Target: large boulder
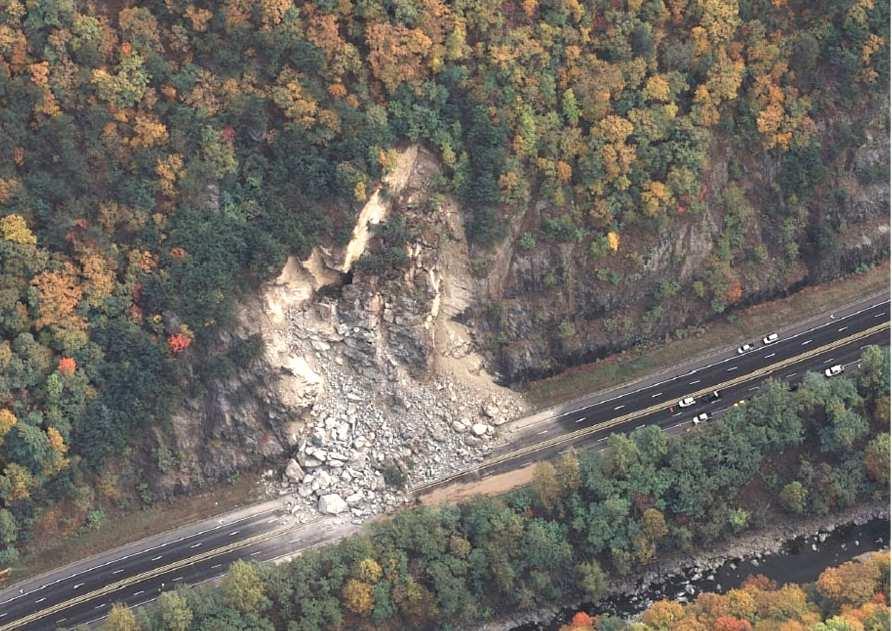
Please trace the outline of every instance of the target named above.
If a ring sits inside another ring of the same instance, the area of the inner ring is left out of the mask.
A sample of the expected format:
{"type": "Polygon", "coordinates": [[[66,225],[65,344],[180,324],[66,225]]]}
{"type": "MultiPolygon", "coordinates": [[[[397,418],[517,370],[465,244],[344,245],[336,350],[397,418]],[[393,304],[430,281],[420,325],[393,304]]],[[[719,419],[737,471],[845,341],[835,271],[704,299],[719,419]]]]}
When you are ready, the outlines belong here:
{"type": "Polygon", "coordinates": [[[347,511],[349,507],[346,501],[336,494],[328,494],[320,497],[318,503],[318,509],[320,513],[327,514],[336,515],[347,511]]]}
{"type": "Polygon", "coordinates": [[[472,433],[476,436],[482,436],[488,433],[491,428],[487,425],[482,423],[477,423],[472,425],[471,429],[472,433]]]}
{"type": "Polygon", "coordinates": [[[292,458],[288,463],[285,470],[285,475],[287,479],[293,483],[300,483],[304,477],[305,473],[297,461],[292,458]]]}

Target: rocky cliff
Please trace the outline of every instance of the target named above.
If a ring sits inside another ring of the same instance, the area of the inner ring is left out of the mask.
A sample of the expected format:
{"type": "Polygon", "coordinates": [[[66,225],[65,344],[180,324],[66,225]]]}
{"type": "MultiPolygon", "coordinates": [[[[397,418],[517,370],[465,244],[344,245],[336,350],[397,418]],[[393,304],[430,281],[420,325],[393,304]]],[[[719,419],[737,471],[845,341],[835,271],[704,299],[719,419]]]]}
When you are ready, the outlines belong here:
{"type": "Polygon", "coordinates": [[[469,248],[460,205],[439,187],[440,169],[435,157],[415,145],[401,152],[393,169],[359,214],[352,237],[345,247],[318,247],[304,260],[290,258],[279,276],[242,307],[238,327],[221,345],[256,338],[264,340],[264,354],[248,368],[212,384],[184,405],[167,433],[157,432],[162,453],[177,455],[162,468],[161,491],[182,490],[264,461],[287,469],[284,477],[269,476],[273,490],[294,495],[295,509],[350,510],[359,519],[400,501],[406,487],[444,475],[482,458],[496,439],[496,426],[524,409],[518,396],[501,386],[544,375],[704,321],[736,305],[754,302],[854,269],[888,254],[889,192],[883,175],[888,172],[889,154],[882,118],[864,127],[862,144],[835,157],[818,194],[807,205],[782,197],[783,158],[761,153],[743,157],[716,142],[702,191],[703,209],[621,234],[617,251],[592,255],[588,243],[540,239],[531,247],[527,234],[555,209],[539,200],[508,226],[506,239],[493,249],[469,248]],[[816,227],[826,224],[841,226],[831,244],[822,246],[816,227]],[[730,265],[722,266],[721,248],[731,248],[730,265]],[[773,202],[795,210],[773,213],[773,202]]]}
{"type": "Polygon", "coordinates": [[[208,388],[204,396],[188,401],[176,416],[170,432],[157,434],[165,452],[179,454],[160,477],[162,491],[183,490],[260,462],[276,465],[269,473],[270,491],[290,495],[295,514],[350,511],[357,520],[401,502],[412,485],[438,478],[480,460],[494,441],[497,426],[523,411],[519,396],[493,382],[473,341],[473,332],[460,317],[477,303],[478,283],[470,275],[468,246],[457,206],[449,197],[438,196],[430,184],[437,179],[437,165],[428,153],[413,146],[401,152],[394,168],[361,212],[350,242],[344,247],[317,247],[305,261],[289,258],[280,275],[261,289],[256,299],[243,305],[237,330],[221,344],[258,337],[264,341],[263,354],[251,367],[208,388]],[[392,258],[380,265],[381,251],[390,251],[392,258]]]}
{"type": "MultiPolygon", "coordinates": [[[[861,129],[861,142],[855,149],[820,155],[827,163],[790,167],[790,157],[761,152],[741,153],[740,148],[714,144],[701,191],[702,211],[694,214],[681,207],[671,220],[638,224],[621,233],[618,251],[591,255],[588,241],[568,242],[537,238],[532,248],[522,234],[559,212],[541,201],[530,205],[507,240],[493,252],[474,252],[480,263],[480,301],[472,312],[478,339],[501,382],[513,384],[551,374],[623,349],[645,339],[658,339],[686,326],[696,325],[736,307],[783,295],[805,284],[834,278],[889,255],[889,150],[884,112],[851,124],[861,129]],[[781,184],[794,171],[804,180],[808,202],[799,200],[781,184]]],[[[833,145],[839,127],[827,123],[823,130],[823,146],[833,145]]]]}

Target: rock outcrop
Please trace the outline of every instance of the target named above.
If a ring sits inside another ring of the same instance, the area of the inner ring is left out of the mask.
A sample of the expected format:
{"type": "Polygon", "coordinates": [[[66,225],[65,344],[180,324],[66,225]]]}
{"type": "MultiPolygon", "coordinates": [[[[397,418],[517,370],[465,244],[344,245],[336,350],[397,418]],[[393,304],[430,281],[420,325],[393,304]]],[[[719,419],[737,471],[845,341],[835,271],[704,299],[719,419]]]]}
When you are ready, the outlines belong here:
{"type": "MultiPolygon", "coordinates": [[[[479,279],[486,289],[468,318],[482,348],[486,348],[489,369],[505,383],[514,384],[543,376],[620,351],[642,341],[662,338],[686,327],[700,325],[726,307],[749,304],[785,294],[809,282],[825,281],[889,255],[889,150],[883,123],[885,115],[864,123],[864,142],[857,148],[839,155],[818,184],[821,190],[808,205],[785,199],[779,186],[785,161],[798,158],[758,152],[743,157],[718,143],[711,149],[707,170],[701,182],[702,209],[696,212],[680,206],[675,217],[652,227],[642,221],[623,232],[617,253],[590,254],[591,238],[563,243],[536,235],[535,247],[523,247],[517,229],[493,251],[473,253],[486,258],[479,279]],[[731,237],[741,240],[732,264],[722,267],[718,250],[731,237]],[[733,214],[727,194],[733,188],[741,191],[744,210],[733,214]],[[788,218],[773,216],[773,208],[787,205],[788,218]],[[824,226],[834,226],[828,237],[820,235],[824,226]],[[725,291],[714,295],[724,282],[725,291]]],[[[539,226],[543,217],[559,215],[567,209],[553,208],[541,199],[512,219],[512,226],[539,226]]],[[[833,144],[834,125],[826,123],[821,130],[827,144],[833,144]]]]}

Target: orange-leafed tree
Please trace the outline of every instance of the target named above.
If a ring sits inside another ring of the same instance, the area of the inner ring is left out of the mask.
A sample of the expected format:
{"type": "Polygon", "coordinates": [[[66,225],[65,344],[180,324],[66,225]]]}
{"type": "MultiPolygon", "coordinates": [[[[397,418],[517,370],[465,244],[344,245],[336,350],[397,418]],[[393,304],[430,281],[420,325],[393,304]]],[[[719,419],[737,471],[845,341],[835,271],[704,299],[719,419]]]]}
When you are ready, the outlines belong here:
{"type": "Polygon", "coordinates": [[[854,561],[846,563],[834,568],[829,568],[822,572],[816,584],[817,591],[823,596],[839,606],[857,606],[869,600],[877,592],[880,576],[880,567],[876,563],[854,561]]]}
{"type": "Polygon", "coordinates": [[[177,333],[168,337],[168,347],[172,353],[179,353],[187,349],[192,344],[192,338],[181,333],[177,333]]]}
{"type": "Polygon", "coordinates": [[[53,452],[53,456],[50,463],[48,464],[46,473],[50,475],[57,473],[67,467],[69,463],[67,456],[68,448],[61,433],[54,427],[47,428],[47,438],[50,446],[53,452]]]}
{"type": "Polygon", "coordinates": [[[643,614],[641,619],[643,623],[656,629],[662,629],[669,628],[676,622],[684,617],[684,609],[681,604],[673,601],[662,600],[656,602],[647,609],[643,614]]]}
{"type": "Polygon", "coordinates": [[[714,622],[712,627],[714,631],[752,631],[752,624],[747,620],[742,619],[727,615],[718,617],[714,622]]]}
{"type": "Polygon", "coordinates": [[[867,472],[871,479],[881,484],[888,485],[890,478],[890,435],[887,431],[878,435],[869,442],[864,452],[864,461],[867,472]]]}
{"type": "Polygon", "coordinates": [[[420,83],[427,75],[425,60],[433,44],[431,38],[421,30],[386,24],[373,24],[367,28],[366,39],[370,50],[368,59],[373,76],[384,84],[388,91],[393,92],[403,81],[412,84],[420,83]]]}
{"type": "Polygon", "coordinates": [[[62,376],[73,376],[77,368],[77,363],[75,359],[70,357],[61,357],[58,362],[57,369],[62,376]]]}

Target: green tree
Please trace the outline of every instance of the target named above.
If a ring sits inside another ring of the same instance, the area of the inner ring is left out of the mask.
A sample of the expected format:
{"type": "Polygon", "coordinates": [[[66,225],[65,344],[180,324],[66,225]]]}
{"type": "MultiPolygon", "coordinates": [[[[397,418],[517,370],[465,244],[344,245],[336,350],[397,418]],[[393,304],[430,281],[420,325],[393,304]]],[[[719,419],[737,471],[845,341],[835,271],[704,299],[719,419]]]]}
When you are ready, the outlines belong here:
{"type": "Polygon", "coordinates": [[[871,345],[864,350],[861,357],[861,370],[858,375],[858,385],[863,393],[872,393],[876,395],[888,392],[890,388],[890,347],[871,345]]]}
{"type": "Polygon", "coordinates": [[[222,582],[222,590],[225,602],[230,607],[244,613],[257,613],[268,604],[268,600],[265,593],[264,585],[255,565],[238,559],[230,567],[222,582]]]}
{"type": "Polygon", "coordinates": [[[856,411],[846,406],[844,402],[838,399],[832,399],[827,406],[828,423],[821,433],[822,448],[828,451],[843,451],[850,450],[860,440],[868,434],[869,426],[866,420],[856,411]]]}
{"type": "Polygon", "coordinates": [[[597,560],[587,561],[576,566],[576,575],[578,588],[593,602],[598,602],[605,594],[607,587],[607,577],[597,560]]]}
{"type": "Polygon", "coordinates": [[[168,591],[161,594],[158,599],[158,609],[161,620],[164,626],[165,631],[187,631],[190,629],[193,617],[193,613],[186,600],[178,591],[168,591]]]}
{"type": "Polygon", "coordinates": [[[728,520],[731,527],[735,532],[739,532],[745,529],[749,525],[750,513],[742,508],[737,508],[730,511],[728,515],[728,520]]]}
{"type": "Polygon", "coordinates": [[[12,513],[6,509],[0,509],[0,543],[7,545],[15,544],[18,534],[18,527],[15,519],[12,513]]]}
{"type": "Polygon", "coordinates": [[[798,481],[792,481],[784,486],[780,491],[779,498],[785,509],[796,514],[800,514],[804,512],[808,495],[807,489],[798,481]]]}
{"type": "Polygon", "coordinates": [[[555,467],[549,461],[544,461],[537,464],[534,470],[533,475],[532,487],[536,498],[541,506],[548,511],[552,511],[560,502],[562,490],[555,467]]]}

